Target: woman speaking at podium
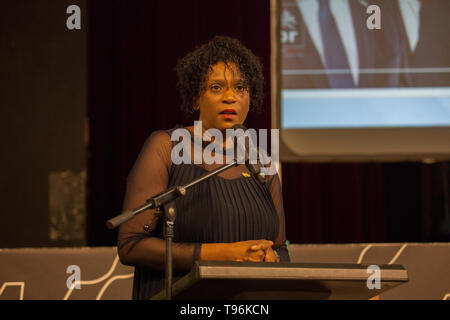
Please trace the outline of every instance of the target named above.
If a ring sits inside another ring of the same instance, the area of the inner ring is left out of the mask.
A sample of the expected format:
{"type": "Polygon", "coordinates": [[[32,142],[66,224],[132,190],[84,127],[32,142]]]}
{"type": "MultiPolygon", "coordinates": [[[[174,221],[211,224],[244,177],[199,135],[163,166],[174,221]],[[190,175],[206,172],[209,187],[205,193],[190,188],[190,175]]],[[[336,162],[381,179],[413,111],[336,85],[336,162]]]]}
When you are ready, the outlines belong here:
{"type": "MultiPolygon", "coordinates": [[[[250,174],[245,164],[240,164],[194,186],[185,195],[175,200],[177,215],[175,222],[172,252],[173,262],[173,282],[187,274],[195,260],[215,260],[267,262],[290,261],[285,242],[285,229],[281,187],[278,174],[267,176],[267,182],[263,184],[250,174]]],[[[178,88],[182,98],[182,111],[197,113],[203,132],[214,127],[223,133],[236,124],[243,124],[249,113],[260,111],[263,97],[263,81],[262,67],[257,57],[237,40],[222,36],[217,36],[209,42],[179,60],[176,67],[178,78],[178,88]]],[[[171,140],[172,130],[154,132],[146,141],[127,179],[127,186],[123,210],[135,209],[149,198],[173,186],[185,184],[205,173],[219,167],[225,163],[211,163],[207,161],[186,161],[180,164],[174,164],[172,152],[175,142],[171,140]]],[[[162,219],[157,217],[154,210],[147,210],[120,226],[118,238],[118,249],[121,262],[135,267],[133,299],[144,299],[149,298],[164,289],[165,242],[162,236],[163,232],[162,219]]],[[[216,156],[225,158],[226,151],[231,145],[224,139],[221,152],[215,149],[216,156]]],[[[192,139],[192,150],[206,147],[209,142],[192,139]]],[[[184,128],[194,137],[194,126],[184,128]]]]}

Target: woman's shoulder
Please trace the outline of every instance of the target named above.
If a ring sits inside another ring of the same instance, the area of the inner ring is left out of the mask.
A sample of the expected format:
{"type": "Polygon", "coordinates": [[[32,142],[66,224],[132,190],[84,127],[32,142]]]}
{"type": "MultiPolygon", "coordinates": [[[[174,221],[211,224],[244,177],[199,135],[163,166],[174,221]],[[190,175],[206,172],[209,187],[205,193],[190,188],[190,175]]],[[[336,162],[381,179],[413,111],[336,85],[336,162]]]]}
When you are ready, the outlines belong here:
{"type": "Polygon", "coordinates": [[[146,141],[146,144],[157,144],[170,142],[170,130],[155,130],[157,131],[153,131],[148,137],[146,141]]]}
{"type": "Polygon", "coordinates": [[[175,141],[172,141],[172,136],[176,130],[182,130],[190,134],[192,129],[191,127],[186,127],[178,125],[170,129],[165,130],[161,129],[153,131],[150,135],[146,140],[144,144],[144,149],[148,149],[157,150],[161,152],[168,153],[170,154],[172,148],[175,141]]]}
{"type": "Polygon", "coordinates": [[[161,155],[166,153],[170,153],[171,147],[172,149],[171,139],[170,135],[169,130],[156,130],[149,135],[145,141],[141,152],[149,152],[153,153],[156,152],[161,155]]]}
{"type": "Polygon", "coordinates": [[[193,132],[193,126],[189,126],[185,127],[185,126],[178,125],[170,129],[162,130],[157,130],[151,133],[151,134],[149,138],[155,139],[159,139],[163,140],[168,138],[170,141],[170,139],[174,132],[179,131],[187,132],[190,134],[194,133],[193,132]]]}

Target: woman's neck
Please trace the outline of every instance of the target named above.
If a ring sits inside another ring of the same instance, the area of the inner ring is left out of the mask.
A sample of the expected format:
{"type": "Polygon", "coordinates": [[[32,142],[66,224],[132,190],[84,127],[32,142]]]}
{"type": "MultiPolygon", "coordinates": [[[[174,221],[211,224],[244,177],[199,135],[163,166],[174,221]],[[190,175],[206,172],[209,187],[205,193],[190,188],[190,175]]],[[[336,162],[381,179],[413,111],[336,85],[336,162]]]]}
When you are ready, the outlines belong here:
{"type": "MultiPolygon", "coordinates": [[[[208,134],[208,129],[216,129],[214,128],[205,128],[203,125],[201,128],[201,134],[198,127],[190,126],[189,127],[185,127],[190,133],[194,141],[203,141],[207,142],[216,143],[216,134],[208,134]],[[196,135],[200,135],[200,137],[196,137],[196,135]]],[[[224,151],[228,148],[233,148],[234,146],[233,136],[227,136],[226,133],[226,129],[221,130],[217,129],[221,134],[222,142],[221,144],[224,151]]]]}

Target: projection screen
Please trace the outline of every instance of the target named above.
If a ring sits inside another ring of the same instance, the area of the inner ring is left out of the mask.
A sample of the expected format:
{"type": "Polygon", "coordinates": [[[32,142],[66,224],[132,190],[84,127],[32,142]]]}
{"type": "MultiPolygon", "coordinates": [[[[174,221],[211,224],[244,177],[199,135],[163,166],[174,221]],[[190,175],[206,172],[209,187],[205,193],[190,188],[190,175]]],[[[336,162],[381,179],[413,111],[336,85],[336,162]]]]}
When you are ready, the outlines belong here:
{"type": "Polygon", "coordinates": [[[416,0],[368,1],[350,0],[321,1],[317,0],[271,0],[271,64],[272,128],[280,128],[280,161],[434,161],[450,159],[450,36],[450,24],[446,18],[450,10],[450,1],[434,0],[423,2],[416,0]]]}

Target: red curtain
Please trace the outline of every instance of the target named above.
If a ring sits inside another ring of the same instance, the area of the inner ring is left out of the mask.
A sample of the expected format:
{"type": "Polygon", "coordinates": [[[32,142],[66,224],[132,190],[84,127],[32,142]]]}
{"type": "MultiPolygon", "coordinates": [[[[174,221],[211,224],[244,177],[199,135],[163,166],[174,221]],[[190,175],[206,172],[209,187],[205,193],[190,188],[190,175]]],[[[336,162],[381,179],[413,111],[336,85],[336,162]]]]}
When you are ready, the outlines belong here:
{"type": "Polygon", "coordinates": [[[374,163],[342,163],[338,164],[296,163],[285,163],[282,167],[283,187],[284,199],[286,203],[287,219],[287,234],[291,242],[298,243],[331,243],[380,242],[387,240],[387,235],[383,196],[383,178],[382,165],[374,163]]]}

